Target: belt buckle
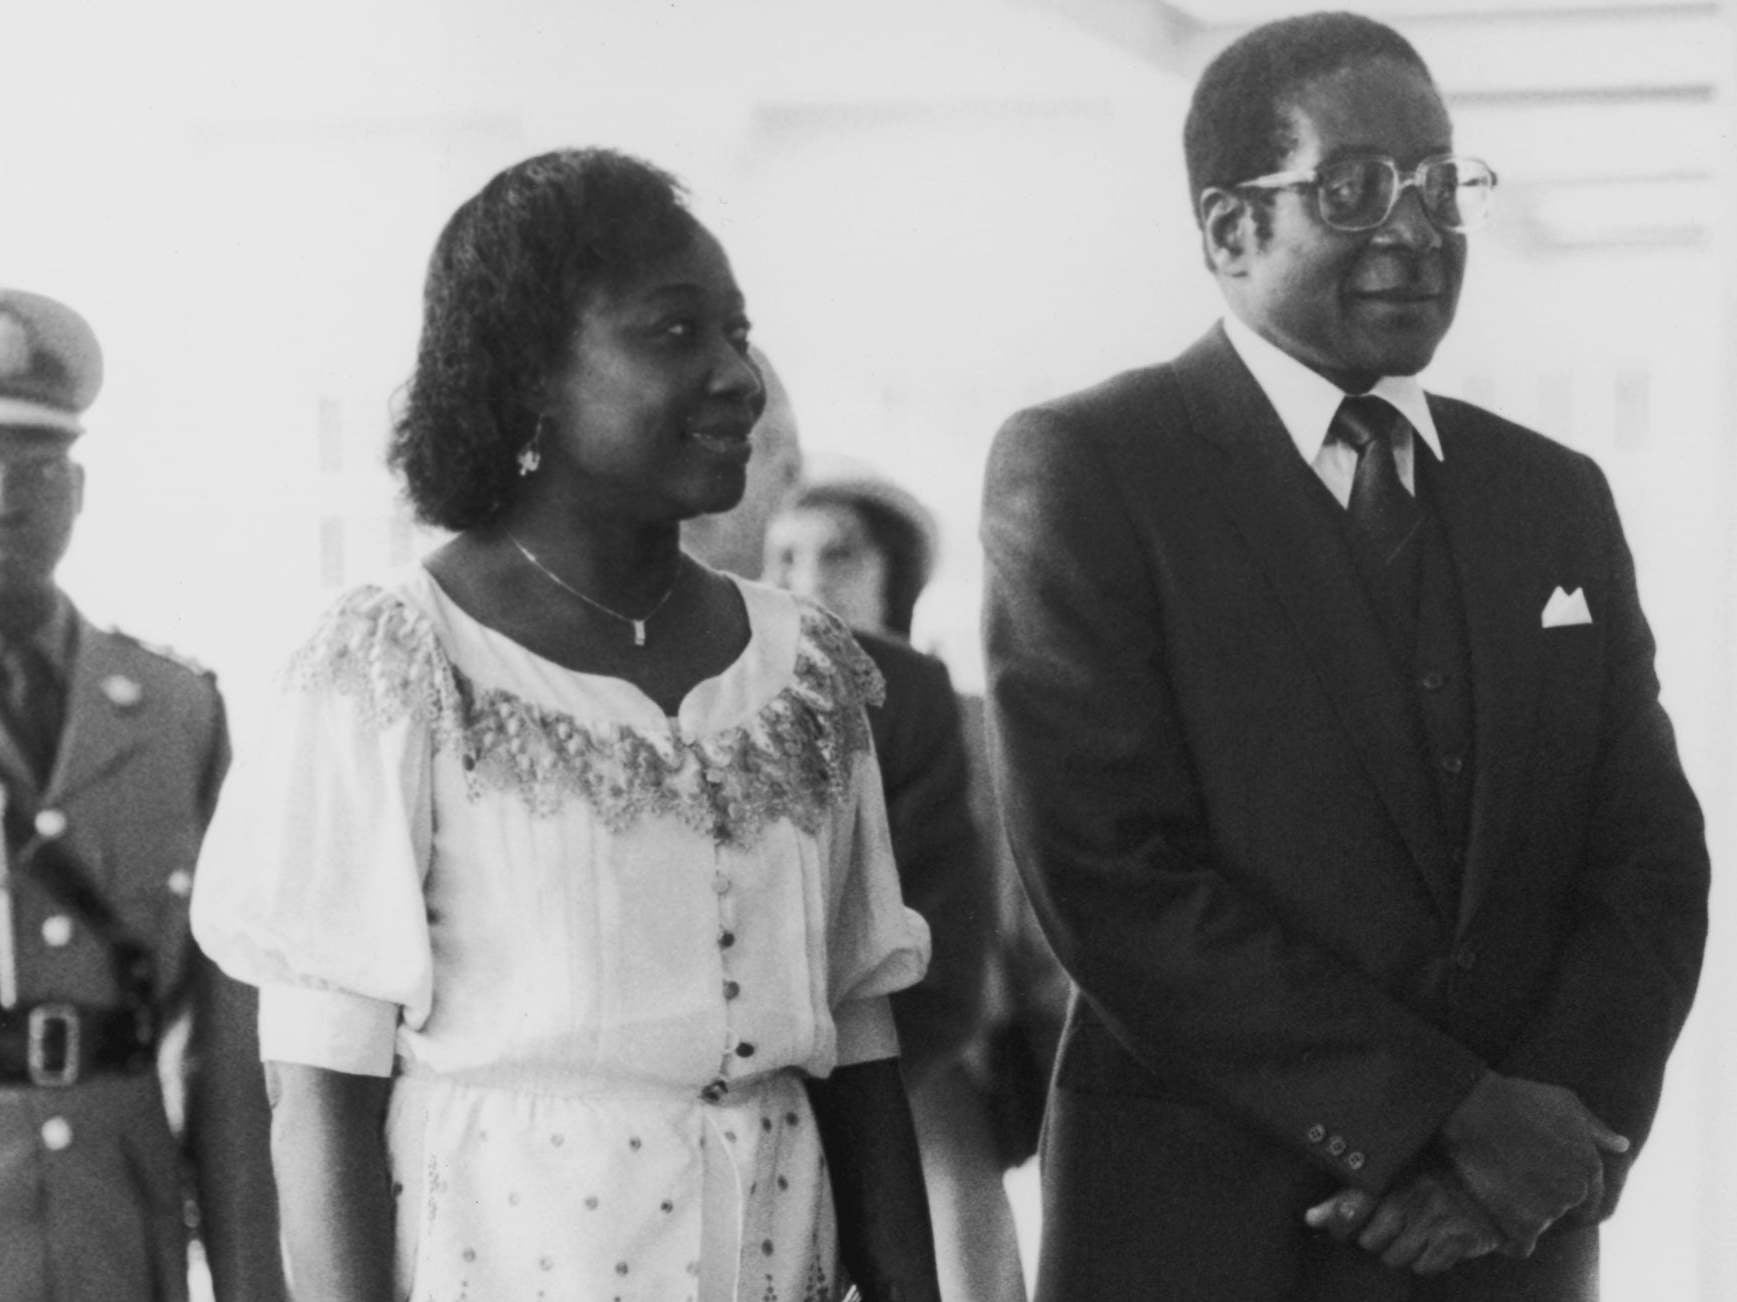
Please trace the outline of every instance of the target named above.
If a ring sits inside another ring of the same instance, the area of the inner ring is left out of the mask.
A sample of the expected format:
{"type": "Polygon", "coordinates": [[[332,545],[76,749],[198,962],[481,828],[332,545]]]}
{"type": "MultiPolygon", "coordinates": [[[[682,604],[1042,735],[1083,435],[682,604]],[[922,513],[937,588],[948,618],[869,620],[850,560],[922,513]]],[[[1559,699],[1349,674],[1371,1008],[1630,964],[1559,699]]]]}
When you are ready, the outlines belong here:
{"type": "Polygon", "coordinates": [[[32,1085],[44,1087],[66,1087],[77,1083],[80,1075],[81,1021],[77,1007],[69,1003],[56,1002],[36,1004],[28,1014],[27,1029],[26,1070],[32,1085]],[[60,1067],[50,1067],[48,1060],[48,1040],[55,1027],[62,1028],[64,1048],[60,1067]]]}

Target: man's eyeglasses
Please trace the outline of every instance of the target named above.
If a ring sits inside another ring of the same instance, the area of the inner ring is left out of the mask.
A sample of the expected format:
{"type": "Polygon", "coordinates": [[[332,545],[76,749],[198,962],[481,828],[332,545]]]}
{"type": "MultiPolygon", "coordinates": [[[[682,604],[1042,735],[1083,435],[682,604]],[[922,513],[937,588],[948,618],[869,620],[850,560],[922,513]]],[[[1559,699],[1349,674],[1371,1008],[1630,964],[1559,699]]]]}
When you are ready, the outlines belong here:
{"type": "Polygon", "coordinates": [[[1410,173],[1403,173],[1392,158],[1362,157],[1335,161],[1313,169],[1276,172],[1237,184],[1233,189],[1279,190],[1313,188],[1321,220],[1331,228],[1348,232],[1365,232],[1385,224],[1407,188],[1415,188],[1428,217],[1440,230],[1465,233],[1484,224],[1489,214],[1498,176],[1482,159],[1452,155],[1424,159],[1410,173]]]}

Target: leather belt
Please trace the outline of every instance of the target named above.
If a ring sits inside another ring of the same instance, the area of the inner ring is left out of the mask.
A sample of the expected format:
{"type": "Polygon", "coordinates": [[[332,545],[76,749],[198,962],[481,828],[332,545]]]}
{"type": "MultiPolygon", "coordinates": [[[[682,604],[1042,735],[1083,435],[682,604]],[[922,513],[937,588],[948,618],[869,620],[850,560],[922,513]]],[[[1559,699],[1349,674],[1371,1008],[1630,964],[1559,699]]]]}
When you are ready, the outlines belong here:
{"type": "Polygon", "coordinates": [[[0,1084],[26,1084],[43,1087],[67,1087],[98,1072],[141,1072],[154,1066],[154,1038],[149,1010],[96,1009],[65,1002],[46,1001],[24,1008],[0,1011],[0,1084]]]}

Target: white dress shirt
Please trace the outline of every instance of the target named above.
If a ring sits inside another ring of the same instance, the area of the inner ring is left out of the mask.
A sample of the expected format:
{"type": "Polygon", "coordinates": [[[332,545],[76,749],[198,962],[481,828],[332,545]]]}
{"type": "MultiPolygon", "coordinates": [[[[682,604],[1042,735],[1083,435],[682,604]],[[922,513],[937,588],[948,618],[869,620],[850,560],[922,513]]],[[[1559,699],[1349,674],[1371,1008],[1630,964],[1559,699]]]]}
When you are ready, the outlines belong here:
{"type": "MultiPolygon", "coordinates": [[[[1339,387],[1265,339],[1232,314],[1223,319],[1229,341],[1277,412],[1303,460],[1308,463],[1342,506],[1348,506],[1358,455],[1349,445],[1327,439],[1331,421],[1346,394],[1339,387]]],[[[1401,413],[1439,462],[1444,455],[1423,388],[1414,376],[1383,376],[1369,392],[1386,401],[1401,413]]],[[[1394,442],[1395,463],[1402,484],[1415,495],[1415,439],[1401,438],[1394,442]]]]}

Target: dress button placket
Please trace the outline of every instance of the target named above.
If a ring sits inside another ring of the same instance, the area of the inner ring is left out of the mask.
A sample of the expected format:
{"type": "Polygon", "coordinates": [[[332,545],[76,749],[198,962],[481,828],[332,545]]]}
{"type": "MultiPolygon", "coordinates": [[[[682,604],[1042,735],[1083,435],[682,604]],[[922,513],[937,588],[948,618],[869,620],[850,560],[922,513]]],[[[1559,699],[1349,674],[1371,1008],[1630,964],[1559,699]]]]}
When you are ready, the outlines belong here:
{"type": "Polygon", "coordinates": [[[734,1074],[731,1069],[739,1039],[734,1024],[734,1002],[742,991],[734,972],[737,940],[735,895],[731,878],[726,868],[720,863],[713,875],[713,889],[717,905],[717,929],[722,975],[720,991],[724,1004],[725,1036],[717,1075],[721,1083],[734,1074]]]}

